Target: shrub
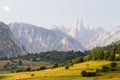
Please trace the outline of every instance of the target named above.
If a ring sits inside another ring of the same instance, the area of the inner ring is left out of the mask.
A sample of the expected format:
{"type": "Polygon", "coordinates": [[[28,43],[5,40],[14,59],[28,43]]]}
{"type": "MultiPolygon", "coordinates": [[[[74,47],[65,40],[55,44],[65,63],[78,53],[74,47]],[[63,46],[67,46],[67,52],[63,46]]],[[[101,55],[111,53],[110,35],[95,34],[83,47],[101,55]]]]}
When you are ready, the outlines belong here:
{"type": "Polygon", "coordinates": [[[40,69],[41,68],[37,68],[36,71],[39,71],[40,69]]]}
{"type": "Polygon", "coordinates": [[[113,62],[111,62],[110,64],[110,68],[111,67],[113,68],[117,66],[117,63],[113,62]]]}
{"type": "Polygon", "coordinates": [[[23,63],[20,59],[18,62],[19,67],[20,66],[24,65],[23,64],[23,63]]]}
{"type": "Polygon", "coordinates": [[[17,69],[16,72],[24,72],[26,70],[22,69],[17,69]]]}
{"type": "Polygon", "coordinates": [[[81,75],[83,76],[87,76],[87,72],[85,71],[81,71],[81,75]]]}
{"type": "Polygon", "coordinates": [[[69,63],[69,66],[73,66],[73,63],[69,63]]]}
{"type": "Polygon", "coordinates": [[[31,76],[34,76],[34,74],[31,74],[31,76]]]}
{"type": "Polygon", "coordinates": [[[58,67],[58,63],[54,63],[52,67],[53,68],[51,69],[56,68],[58,67]]]}
{"type": "Polygon", "coordinates": [[[107,72],[109,69],[109,67],[104,65],[103,64],[101,71],[103,72],[107,72]]]}
{"type": "Polygon", "coordinates": [[[117,71],[117,69],[116,68],[112,68],[111,71],[117,71]]]}
{"type": "Polygon", "coordinates": [[[14,71],[11,71],[11,73],[14,73],[14,71]]]}
{"type": "Polygon", "coordinates": [[[96,76],[96,72],[87,72],[87,77],[91,77],[96,76]]]}
{"type": "Polygon", "coordinates": [[[32,69],[32,71],[36,71],[36,69],[32,69]]]}
{"type": "Polygon", "coordinates": [[[101,69],[96,69],[96,73],[98,73],[100,70],[101,69]]]}
{"type": "Polygon", "coordinates": [[[66,70],[69,69],[69,65],[65,65],[65,68],[66,70]]]}
{"type": "Polygon", "coordinates": [[[96,76],[96,72],[91,72],[81,71],[81,75],[85,77],[92,77],[96,76]]]}
{"type": "Polygon", "coordinates": [[[44,66],[40,67],[40,70],[44,70],[48,68],[45,67],[44,66]]]}
{"type": "Polygon", "coordinates": [[[31,71],[31,67],[27,67],[26,70],[27,71],[31,71]]]}

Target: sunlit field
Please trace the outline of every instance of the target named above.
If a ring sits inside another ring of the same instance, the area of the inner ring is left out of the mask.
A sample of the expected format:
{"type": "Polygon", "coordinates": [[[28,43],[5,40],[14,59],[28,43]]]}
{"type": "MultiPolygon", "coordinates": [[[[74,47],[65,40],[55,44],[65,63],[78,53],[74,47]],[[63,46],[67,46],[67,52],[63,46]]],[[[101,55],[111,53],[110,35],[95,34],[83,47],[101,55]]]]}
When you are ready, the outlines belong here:
{"type": "MultiPolygon", "coordinates": [[[[82,63],[71,66],[70,69],[66,70],[65,69],[64,67],[57,68],[53,69],[51,69],[40,71],[28,72],[14,73],[4,74],[0,74],[0,80],[97,80],[95,79],[100,80],[119,80],[120,78],[120,74],[119,72],[109,73],[100,73],[102,74],[95,77],[82,77],[80,74],[81,71],[84,70],[90,71],[94,71],[98,68],[101,68],[102,65],[106,65],[110,63],[110,61],[90,61],[88,62],[82,63]]],[[[116,62],[119,63],[120,65],[120,62],[116,62]]]]}

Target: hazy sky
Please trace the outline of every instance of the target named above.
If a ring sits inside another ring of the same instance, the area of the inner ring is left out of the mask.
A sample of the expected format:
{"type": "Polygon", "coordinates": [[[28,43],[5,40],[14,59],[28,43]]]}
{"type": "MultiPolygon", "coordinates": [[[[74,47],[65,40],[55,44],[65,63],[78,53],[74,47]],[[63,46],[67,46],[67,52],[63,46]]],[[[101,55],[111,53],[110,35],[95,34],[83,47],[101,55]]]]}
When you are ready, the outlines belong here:
{"type": "Polygon", "coordinates": [[[24,22],[36,25],[43,26],[49,26],[54,24],[60,26],[60,25],[64,25],[67,27],[71,27],[74,21],[79,19],[83,19],[83,20],[85,24],[89,24],[95,26],[99,26],[104,27],[107,29],[109,29],[115,26],[116,26],[120,25],[120,0],[0,0],[0,21],[2,21],[6,23],[15,22],[24,22]]]}

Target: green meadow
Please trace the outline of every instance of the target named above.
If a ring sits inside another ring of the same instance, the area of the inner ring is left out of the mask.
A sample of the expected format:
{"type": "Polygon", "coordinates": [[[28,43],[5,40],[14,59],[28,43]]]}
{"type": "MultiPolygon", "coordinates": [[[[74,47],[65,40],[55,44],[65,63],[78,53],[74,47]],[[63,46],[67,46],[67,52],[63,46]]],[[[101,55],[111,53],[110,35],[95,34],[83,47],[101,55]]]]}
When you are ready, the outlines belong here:
{"type": "MultiPolygon", "coordinates": [[[[93,77],[83,77],[81,76],[81,72],[82,70],[91,71],[95,71],[96,69],[100,69],[103,65],[107,65],[111,63],[111,61],[89,61],[87,62],[76,64],[70,67],[71,68],[67,70],[63,67],[61,67],[53,69],[49,69],[40,71],[24,72],[14,73],[0,74],[0,80],[120,80],[120,73],[119,71],[113,72],[99,73],[97,76],[93,77]]],[[[119,67],[120,65],[120,61],[116,61],[117,65],[118,63],[117,67],[119,67]]]]}

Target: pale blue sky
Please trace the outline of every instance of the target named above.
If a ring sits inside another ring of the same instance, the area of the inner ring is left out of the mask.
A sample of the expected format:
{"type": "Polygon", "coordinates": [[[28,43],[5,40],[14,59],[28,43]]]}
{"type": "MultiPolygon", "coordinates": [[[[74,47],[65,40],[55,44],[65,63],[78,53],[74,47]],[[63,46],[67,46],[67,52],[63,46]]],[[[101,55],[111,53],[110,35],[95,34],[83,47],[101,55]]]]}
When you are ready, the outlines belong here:
{"type": "Polygon", "coordinates": [[[83,19],[85,24],[89,24],[95,26],[99,26],[104,27],[107,29],[109,29],[115,26],[116,26],[120,25],[120,0],[0,0],[0,21],[4,21],[5,23],[16,22],[24,22],[36,25],[43,26],[49,26],[55,24],[59,26],[61,25],[65,25],[67,27],[71,27],[74,21],[78,19],[83,19]]]}

